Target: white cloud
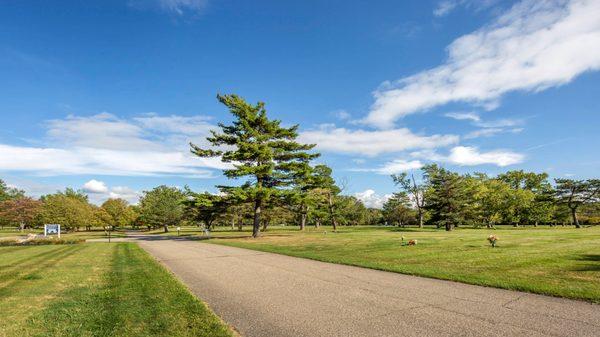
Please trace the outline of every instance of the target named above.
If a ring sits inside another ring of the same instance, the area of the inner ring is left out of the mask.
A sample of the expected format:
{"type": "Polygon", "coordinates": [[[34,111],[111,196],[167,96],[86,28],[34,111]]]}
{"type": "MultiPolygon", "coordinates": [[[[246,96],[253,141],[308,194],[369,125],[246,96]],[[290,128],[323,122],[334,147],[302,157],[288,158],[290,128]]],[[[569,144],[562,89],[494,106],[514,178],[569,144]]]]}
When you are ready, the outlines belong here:
{"type": "Polygon", "coordinates": [[[458,1],[445,0],[438,3],[437,7],[434,10],[433,14],[438,17],[447,15],[448,14],[455,8],[457,7],[458,3],[458,1]]]}
{"type": "Polygon", "coordinates": [[[498,0],[444,0],[439,2],[433,12],[434,16],[441,17],[447,15],[458,7],[462,6],[469,8],[473,8],[478,11],[483,9],[488,8],[498,2],[498,0]]]}
{"type": "Polygon", "coordinates": [[[521,132],[525,129],[521,128],[513,128],[509,129],[503,128],[485,128],[477,130],[468,133],[462,138],[467,139],[472,139],[482,137],[488,137],[503,133],[509,132],[514,134],[517,133],[521,132]]]}
{"type": "Polygon", "coordinates": [[[476,122],[480,122],[480,116],[477,114],[473,112],[449,112],[451,113],[446,113],[444,116],[457,120],[468,120],[476,122]]]}
{"type": "Polygon", "coordinates": [[[208,135],[210,130],[215,126],[209,123],[210,117],[204,116],[180,116],[176,115],[164,116],[160,116],[156,114],[148,114],[142,117],[137,117],[133,119],[140,123],[144,128],[162,133],[171,133],[187,135],[202,135],[200,136],[208,135]]]}
{"type": "Polygon", "coordinates": [[[489,121],[483,121],[478,114],[471,112],[453,112],[444,114],[444,116],[457,120],[466,120],[471,121],[471,124],[481,128],[470,132],[463,136],[464,139],[472,139],[482,137],[488,137],[507,132],[516,133],[523,131],[523,128],[514,127],[523,124],[523,120],[519,119],[507,119],[509,118],[489,121]]]}
{"type": "Polygon", "coordinates": [[[333,112],[333,114],[337,119],[342,120],[347,120],[351,118],[352,117],[350,113],[349,113],[345,110],[337,110],[333,112]]]}
{"type": "Polygon", "coordinates": [[[481,152],[475,147],[458,146],[451,149],[448,159],[451,163],[459,165],[469,166],[485,164],[493,164],[502,167],[520,163],[524,160],[524,155],[510,151],[502,150],[495,150],[487,152],[481,152]]]}
{"type": "Polygon", "coordinates": [[[395,174],[415,169],[420,169],[423,165],[419,160],[408,161],[401,159],[397,159],[390,162],[385,163],[384,165],[378,168],[364,169],[354,169],[351,171],[366,172],[374,172],[378,174],[384,175],[388,175],[395,174]]]}
{"type": "Polygon", "coordinates": [[[477,130],[468,133],[462,138],[467,139],[472,139],[482,137],[489,137],[495,135],[504,131],[504,129],[500,128],[486,128],[477,130]]]}
{"type": "Polygon", "coordinates": [[[366,191],[360,192],[355,193],[354,195],[358,200],[362,201],[365,206],[371,208],[376,208],[381,209],[386,201],[393,195],[387,194],[382,196],[377,194],[374,190],[368,188],[366,191]]]}
{"type": "Polygon", "coordinates": [[[298,140],[305,143],[316,143],[319,150],[326,151],[359,154],[367,156],[375,156],[382,153],[398,152],[409,149],[432,148],[442,147],[458,143],[459,137],[454,135],[436,135],[426,136],[416,135],[406,128],[387,130],[378,130],[374,131],[364,130],[352,130],[344,128],[337,128],[333,125],[322,125],[319,129],[302,131],[298,140]]]}
{"type": "Polygon", "coordinates": [[[208,0],[158,0],[162,8],[167,11],[179,15],[183,15],[188,11],[196,13],[200,13],[204,9],[208,3],[208,0]]]}
{"type": "Polygon", "coordinates": [[[160,10],[166,13],[176,16],[193,15],[197,15],[202,13],[208,4],[209,0],[129,0],[128,5],[133,8],[141,10],[147,9],[160,10]]]}
{"type": "Polygon", "coordinates": [[[82,174],[93,174],[131,176],[144,176],[175,175],[202,178],[212,177],[211,169],[223,169],[231,166],[215,158],[198,158],[184,152],[134,151],[126,151],[86,148],[72,148],[68,149],[25,147],[13,146],[0,144],[0,171],[18,171],[35,173],[42,176],[48,176],[82,174]]]}
{"type": "Polygon", "coordinates": [[[362,122],[382,128],[390,128],[397,119],[410,114],[454,102],[465,102],[492,109],[497,107],[502,96],[507,92],[516,91],[536,92],[568,83],[582,73],[600,69],[600,1],[570,0],[543,1],[524,0],[505,12],[492,23],[474,32],[456,39],[448,48],[449,58],[440,66],[399,80],[394,83],[385,82],[374,94],[375,101],[369,114],[362,122]]]}
{"type": "Polygon", "coordinates": [[[130,203],[135,205],[138,201],[141,195],[141,193],[132,189],[128,187],[122,186],[116,186],[111,189],[111,190],[108,195],[109,198],[118,198],[126,200],[130,203]]]}
{"type": "Polygon", "coordinates": [[[40,175],[99,174],[107,175],[140,176],[173,175],[196,177],[212,177],[212,169],[231,168],[230,164],[224,163],[216,158],[201,158],[193,156],[189,151],[188,141],[197,141],[201,144],[211,126],[206,122],[206,117],[199,116],[191,117],[174,116],[162,117],[154,115],[126,120],[107,113],[87,117],[70,116],[61,120],[52,120],[47,123],[47,135],[49,147],[15,146],[0,143],[0,170],[28,172],[40,175]]]}
{"type": "Polygon", "coordinates": [[[108,188],[104,182],[93,179],[86,182],[83,186],[83,190],[88,193],[98,194],[101,193],[106,193],[108,192],[108,188]]]}
{"type": "Polygon", "coordinates": [[[525,159],[525,155],[507,150],[503,150],[499,149],[486,152],[481,152],[477,147],[461,146],[457,146],[450,149],[449,155],[441,155],[434,151],[420,151],[411,153],[412,157],[421,158],[433,161],[444,162],[462,166],[473,166],[485,164],[489,164],[502,167],[520,163],[525,159]]]}
{"type": "Polygon", "coordinates": [[[70,115],[64,119],[57,119],[51,120],[46,123],[47,129],[47,135],[52,143],[57,143],[61,146],[63,146],[126,150],[147,149],[156,149],[162,147],[158,144],[144,137],[144,131],[142,127],[138,125],[125,120],[120,119],[113,115],[108,113],[102,113],[87,117],[81,117],[70,115]]]}
{"type": "Polygon", "coordinates": [[[131,204],[136,204],[139,200],[141,193],[130,188],[125,186],[117,186],[109,188],[105,183],[94,179],[93,179],[83,184],[83,191],[88,193],[89,199],[92,203],[99,205],[105,201],[110,198],[114,199],[117,198],[123,199],[127,201],[131,204]]]}

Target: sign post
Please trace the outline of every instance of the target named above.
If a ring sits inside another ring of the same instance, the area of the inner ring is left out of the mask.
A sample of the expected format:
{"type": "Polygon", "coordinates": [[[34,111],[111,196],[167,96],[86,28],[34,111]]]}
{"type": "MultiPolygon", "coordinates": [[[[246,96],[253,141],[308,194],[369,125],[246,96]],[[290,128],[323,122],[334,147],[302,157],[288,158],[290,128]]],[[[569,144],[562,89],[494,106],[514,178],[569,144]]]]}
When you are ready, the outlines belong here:
{"type": "Polygon", "coordinates": [[[60,226],[60,224],[45,224],[44,227],[44,236],[52,235],[54,234],[58,235],[58,238],[60,238],[61,231],[60,226]]]}

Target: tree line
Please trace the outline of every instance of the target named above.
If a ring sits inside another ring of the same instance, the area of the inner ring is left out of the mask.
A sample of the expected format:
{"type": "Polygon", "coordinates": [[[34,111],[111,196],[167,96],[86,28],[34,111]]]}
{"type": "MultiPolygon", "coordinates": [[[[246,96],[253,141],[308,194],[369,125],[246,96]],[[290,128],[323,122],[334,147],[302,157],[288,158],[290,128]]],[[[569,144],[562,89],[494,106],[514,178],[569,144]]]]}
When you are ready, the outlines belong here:
{"type": "Polygon", "coordinates": [[[535,227],[541,224],[553,226],[571,224],[580,229],[583,223],[597,225],[600,221],[600,180],[596,179],[583,180],[557,179],[551,184],[547,173],[524,172],[523,170],[513,170],[491,177],[483,173],[467,174],[462,175],[448,170],[436,164],[423,166],[421,179],[417,180],[414,176],[404,173],[391,176],[399,189],[383,206],[383,215],[386,221],[399,225],[412,224],[422,227],[425,223],[450,230],[460,226],[467,226],[492,228],[497,225],[530,225],[535,227]]]}
{"type": "Polygon", "coordinates": [[[381,210],[367,207],[355,197],[343,195],[328,166],[313,162],[321,155],[314,151],[315,144],[303,144],[297,141],[299,125],[283,126],[281,121],[269,118],[264,103],[250,104],[237,95],[217,95],[218,100],[229,110],[233,118],[230,124],[220,123],[207,139],[207,149],[190,142],[190,152],[199,157],[216,157],[231,166],[222,172],[233,184],[217,185],[218,193],[196,192],[187,187],[183,189],[165,186],[159,186],[143,193],[137,205],[129,205],[124,199],[109,199],[99,206],[91,204],[84,192],[71,189],[44,196],[37,200],[27,196],[23,191],[8,187],[0,179],[0,225],[16,225],[22,228],[39,226],[45,223],[59,223],[67,230],[96,227],[112,228],[117,227],[168,228],[182,224],[199,225],[211,228],[218,225],[241,229],[244,224],[250,224],[255,238],[271,224],[295,224],[302,230],[309,226],[330,225],[335,232],[339,226],[360,225],[434,226],[451,230],[459,226],[490,227],[501,225],[563,225],[569,223],[579,227],[600,222],[600,179],[583,180],[557,179],[551,184],[546,173],[511,171],[493,177],[480,173],[460,175],[435,164],[422,167],[420,179],[406,173],[391,176],[398,189],[386,202],[381,210]]]}

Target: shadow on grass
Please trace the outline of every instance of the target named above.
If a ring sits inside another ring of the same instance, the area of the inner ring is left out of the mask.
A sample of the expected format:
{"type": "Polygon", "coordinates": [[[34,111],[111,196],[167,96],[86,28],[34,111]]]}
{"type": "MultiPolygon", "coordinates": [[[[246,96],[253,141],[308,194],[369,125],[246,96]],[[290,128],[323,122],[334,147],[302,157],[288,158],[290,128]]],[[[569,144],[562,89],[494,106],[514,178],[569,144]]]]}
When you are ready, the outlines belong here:
{"type": "Polygon", "coordinates": [[[600,271],[600,254],[583,254],[574,260],[576,260],[585,262],[589,262],[585,264],[585,265],[574,268],[575,271],[600,271]]]}

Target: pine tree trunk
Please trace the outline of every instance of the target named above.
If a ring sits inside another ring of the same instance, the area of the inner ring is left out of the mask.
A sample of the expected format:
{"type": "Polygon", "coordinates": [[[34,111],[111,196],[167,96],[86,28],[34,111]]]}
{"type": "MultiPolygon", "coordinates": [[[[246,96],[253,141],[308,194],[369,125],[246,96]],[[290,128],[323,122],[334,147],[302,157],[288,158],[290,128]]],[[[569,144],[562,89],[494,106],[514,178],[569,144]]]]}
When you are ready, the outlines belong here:
{"type": "Polygon", "coordinates": [[[451,231],[455,228],[454,227],[452,224],[448,223],[446,223],[445,226],[445,230],[447,231],[451,231]]]}
{"type": "Polygon", "coordinates": [[[254,211],[253,230],[253,234],[251,235],[255,238],[259,236],[260,234],[260,219],[261,211],[262,201],[259,197],[255,202],[254,211]]]}
{"type": "Polygon", "coordinates": [[[534,223],[534,227],[538,227],[538,221],[535,221],[534,223]]]}
{"type": "Polygon", "coordinates": [[[168,225],[164,225],[164,231],[165,233],[169,232],[168,225]]]}
{"type": "Polygon", "coordinates": [[[232,218],[231,225],[231,230],[234,230],[235,224],[235,218],[232,218]]]}
{"type": "Polygon", "coordinates": [[[576,228],[581,228],[581,226],[578,220],[578,218],[576,212],[576,208],[571,208],[572,217],[573,221],[573,225],[574,224],[576,228]]]}

